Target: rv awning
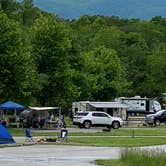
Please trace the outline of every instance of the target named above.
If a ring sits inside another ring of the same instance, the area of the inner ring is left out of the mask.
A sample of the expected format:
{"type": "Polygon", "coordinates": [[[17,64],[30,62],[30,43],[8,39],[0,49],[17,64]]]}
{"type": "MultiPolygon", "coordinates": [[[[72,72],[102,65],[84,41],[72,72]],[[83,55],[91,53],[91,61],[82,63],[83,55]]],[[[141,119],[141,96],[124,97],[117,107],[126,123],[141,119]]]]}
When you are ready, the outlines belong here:
{"type": "Polygon", "coordinates": [[[32,110],[40,111],[51,110],[58,110],[60,108],[58,107],[28,107],[32,110]]]}
{"type": "Polygon", "coordinates": [[[89,103],[92,107],[99,108],[127,108],[127,106],[118,102],[89,102],[89,103]]]}

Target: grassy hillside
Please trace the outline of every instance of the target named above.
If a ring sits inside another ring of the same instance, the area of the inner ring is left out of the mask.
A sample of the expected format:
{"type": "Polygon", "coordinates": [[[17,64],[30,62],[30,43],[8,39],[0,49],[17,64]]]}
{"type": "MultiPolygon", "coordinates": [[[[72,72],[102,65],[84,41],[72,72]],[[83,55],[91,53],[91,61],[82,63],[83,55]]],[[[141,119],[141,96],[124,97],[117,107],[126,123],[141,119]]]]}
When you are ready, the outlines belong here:
{"type": "Polygon", "coordinates": [[[109,16],[113,15],[122,17],[123,18],[133,18],[146,19],[150,19],[154,16],[166,16],[166,1],[164,0],[113,0],[34,0],[35,5],[45,10],[50,12],[54,12],[60,16],[66,18],[77,18],[84,14],[93,15],[104,15],[109,16]]]}

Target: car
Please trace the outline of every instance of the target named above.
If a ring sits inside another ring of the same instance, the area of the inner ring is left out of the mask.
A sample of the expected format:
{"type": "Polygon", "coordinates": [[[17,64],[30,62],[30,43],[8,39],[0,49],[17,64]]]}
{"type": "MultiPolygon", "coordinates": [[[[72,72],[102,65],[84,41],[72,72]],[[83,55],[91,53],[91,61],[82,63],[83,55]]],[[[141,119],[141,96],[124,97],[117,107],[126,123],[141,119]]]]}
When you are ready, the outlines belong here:
{"type": "Polygon", "coordinates": [[[152,126],[160,125],[162,123],[166,123],[166,110],[161,110],[159,111],[154,114],[150,114],[146,116],[145,121],[148,125],[154,125],[152,126]]]}
{"type": "Polygon", "coordinates": [[[94,111],[90,111],[88,112],[77,112],[76,114],[73,118],[73,125],[76,125],[80,127],[81,128],[83,127],[88,129],[92,126],[106,127],[110,129],[112,128],[117,129],[118,129],[118,128],[123,126],[123,121],[122,119],[117,117],[113,117],[108,114],[104,112],[94,111]]]}

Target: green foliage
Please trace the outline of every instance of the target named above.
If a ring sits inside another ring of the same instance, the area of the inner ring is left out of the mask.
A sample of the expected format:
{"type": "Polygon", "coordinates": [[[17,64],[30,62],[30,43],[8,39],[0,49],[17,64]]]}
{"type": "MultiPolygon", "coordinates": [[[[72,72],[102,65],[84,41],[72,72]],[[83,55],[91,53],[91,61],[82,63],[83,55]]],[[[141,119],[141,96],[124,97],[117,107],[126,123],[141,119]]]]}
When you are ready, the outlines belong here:
{"type": "Polygon", "coordinates": [[[72,74],[73,74],[69,64],[68,65],[68,60],[69,52],[71,48],[71,43],[69,39],[68,33],[66,28],[62,23],[58,23],[53,15],[49,15],[51,16],[42,16],[36,21],[31,30],[32,53],[33,56],[38,70],[39,74],[46,74],[48,78],[48,80],[47,84],[43,87],[42,92],[39,97],[42,105],[50,105],[54,104],[56,105],[60,105],[64,107],[71,101],[73,95],[76,93],[75,88],[71,80],[72,74]]]}
{"type": "Polygon", "coordinates": [[[107,48],[114,49],[119,52],[121,47],[120,42],[121,44],[121,36],[125,33],[123,32],[116,27],[114,26],[110,26],[112,27],[104,27],[98,31],[94,37],[91,41],[91,43],[90,43],[92,48],[94,47],[98,47],[103,46],[107,48]]]}
{"type": "Polygon", "coordinates": [[[147,73],[147,85],[149,85],[149,87],[146,86],[148,93],[153,96],[153,95],[157,94],[159,96],[164,92],[166,91],[166,83],[165,85],[166,77],[166,44],[164,43],[160,45],[159,48],[154,51],[152,55],[148,58],[147,73]]]}
{"type": "Polygon", "coordinates": [[[33,2],[33,0],[24,0],[24,2],[23,0],[21,4],[20,2],[20,12],[18,14],[20,21],[23,25],[27,27],[32,25],[36,19],[40,16],[41,12],[38,8],[34,7],[33,2]]]}
{"type": "Polygon", "coordinates": [[[45,12],[34,6],[32,0],[25,0],[21,2],[10,0],[0,0],[0,90],[1,102],[8,99],[21,101],[26,104],[31,104],[61,106],[66,111],[70,106],[72,101],[79,100],[113,100],[115,97],[137,95],[151,97],[161,96],[162,93],[166,92],[166,88],[165,84],[166,80],[165,74],[166,62],[165,56],[166,48],[166,19],[159,16],[154,17],[149,21],[143,21],[136,19],[123,19],[113,16],[109,17],[101,16],[90,16],[86,15],[82,16],[77,20],[64,20],[52,14],[45,12]]]}
{"type": "Polygon", "coordinates": [[[17,13],[19,8],[19,4],[16,2],[12,0],[0,0],[0,9],[2,9],[5,13],[5,15],[6,13],[8,17],[13,18],[14,18],[15,14],[17,13]]]}
{"type": "Polygon", "coordinates": [[[14,21],[8,19],[6,15],[4,13],[0,12],[0,37],[1,35],[0,42],[0,90],[0,95],[3,100],[9,100],[7,99],[24,101],[25,98],[29,98],[31,95],[31,83],[33,79],[35,72],[33,62],[31,57],[30,52],[28,47],[24,46],[22,38],[22,31],[18,23],[14,21]]]}
{"type": "Polygon", "coordinates": [[[115,51],[113,50],[107,49],[103,47],[98,47],[100,48],[94,49],[95,50],[89,52],[84,55],[85,61],[85,72],[87,73],[87,77],[89,80],[89,88],[88,88],[92,95],[93,95],[92,98],[96,100],[110,100],[116,96],[119,96],[121,93],[121,89],[125,88],[126,82],[122,80],[121,75],[121,66],[120,61],[115,51]]]}

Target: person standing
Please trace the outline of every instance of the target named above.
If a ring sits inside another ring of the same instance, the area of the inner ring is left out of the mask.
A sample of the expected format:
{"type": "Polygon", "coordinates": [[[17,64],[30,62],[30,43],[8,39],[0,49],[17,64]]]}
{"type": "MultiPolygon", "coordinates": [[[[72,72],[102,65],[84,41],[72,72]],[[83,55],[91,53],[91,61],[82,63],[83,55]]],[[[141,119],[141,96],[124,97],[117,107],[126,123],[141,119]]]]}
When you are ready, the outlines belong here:
{"type": "Polygon", "coordinates": [[[26,128],[25,131],[25,142],[34,142],[34,141],[31,135],[30,128],[26,128]]]}

